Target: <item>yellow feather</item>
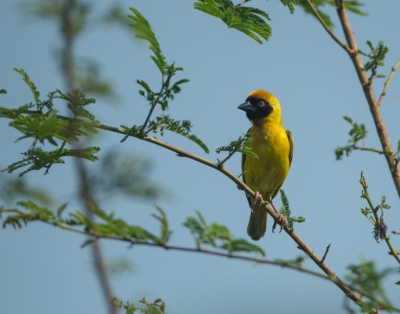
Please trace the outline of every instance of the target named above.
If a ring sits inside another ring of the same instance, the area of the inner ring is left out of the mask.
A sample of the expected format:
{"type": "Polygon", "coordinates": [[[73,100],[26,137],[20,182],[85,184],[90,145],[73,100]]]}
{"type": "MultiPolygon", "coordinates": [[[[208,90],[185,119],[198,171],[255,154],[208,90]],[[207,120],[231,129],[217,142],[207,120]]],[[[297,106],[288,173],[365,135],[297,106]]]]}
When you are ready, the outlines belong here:
{"type": "MultiPolygon", "coordinates": [[[[258,155],[258,159],[243,155],[242,167],[244,182],[254,191],[258,191],[262,196],[265,201],[271,201],[277,194],[285,180],[289,170],[293,153],[293,143],[291,133],[283,128],[281,117],[281,110],[279,102],[273,95],[266,91],[262,90],[257,90],[249,95],[248,99],[261,99],[267,101],[272,108],[272,110],[268,116],[254,119],[248,133],[250,133],[253,139],[249,144],[253,152],[258,155]]],[[[251,213],[247,231],[250,237],[254,240],[259,240],[266,233],[267,214],[264,207],[256,205],[251,213]]],[[[248,199],[250,206],[253,202],[253,198],[249,197],[248,199]]]]}

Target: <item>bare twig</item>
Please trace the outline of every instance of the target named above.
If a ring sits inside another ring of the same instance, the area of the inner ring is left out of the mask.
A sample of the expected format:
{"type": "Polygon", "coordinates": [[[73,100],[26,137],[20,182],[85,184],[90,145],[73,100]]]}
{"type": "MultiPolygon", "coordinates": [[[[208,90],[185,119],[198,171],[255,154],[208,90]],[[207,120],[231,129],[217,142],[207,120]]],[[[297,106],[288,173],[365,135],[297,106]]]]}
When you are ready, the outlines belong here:
{"type": "MultiPolygon", "coordinates": [[[[61,152],[64,147],[66,143],[66,141],[63,141],[63,142],[59,150],[54,158],[55,161],[59,156],[60,156],[61,152]]],[[[44,174],[44,175],[48,174],[50,169],[53,164],[54,163],[50,163],[46,168],[46,170],[44,174]]]]}
{"type": "Polygon", "coordinates": [[[321,264],[324,263],[325,260],[330,249],[331,244],[330,243],[327,247],[324,255],[320,262],[321,264]]]}
{"type": "Polygon", "coordinates": [[[248,2],[252,1],[250,0],[245,0],[239,3],[240,4],[235,5],[235,7],[239,7],[247,3],[248,2]]]}
{"type": "Polygon", "coordinates": [[[162,80],[162,85],[159,93],[157,98],[154,101],[142,127],[141,130],[143,132],[144,132],[148,122],[149,122],[151,116],[161,97],[163,91],[166,85],[165,86],[164,78],[164,74],[161,75],[163,75],[162,80]]]}
{"type": "Polygon", "coordinates": [[[360,147],[355,145],[351,147],[356,150],[368,151],[380,154],[383,154],[384,156],[385,152],[384,151],[373,148],[360,147]]]}
{"type": "Polygon", "coordinates": [[[385,96],[389,85],[397,69],[400,65],[400,59],[393,68],[392,66],[392,70],[388,78],[384,84],[384,87],[380,97],[377,103],[378,106],[380,106],[385,96]]]}
{"type": "Polygon", "coordinates": [[[340,40],[326,24],[319,14],[314,3],[311,2],[311,0],[306,0],[309,6],[314,13],[317,18],[321,24],[328,33],[334,40],[336,42],[346,51],[349,53],[353,53],[353,51],[340,40]]]}

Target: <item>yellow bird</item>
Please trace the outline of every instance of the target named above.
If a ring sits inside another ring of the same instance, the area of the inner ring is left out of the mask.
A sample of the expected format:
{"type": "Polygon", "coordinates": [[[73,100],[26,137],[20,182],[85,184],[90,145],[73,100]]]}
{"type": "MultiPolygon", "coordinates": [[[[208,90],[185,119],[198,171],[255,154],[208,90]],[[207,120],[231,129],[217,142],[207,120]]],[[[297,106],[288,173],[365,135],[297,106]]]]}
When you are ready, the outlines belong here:
{"type": "Polygon", "coordinates": [[[248,96],[245,103],[241,104],[238,108],[246,112],[246,115],[253,125],[248,131],[254,139],[250,142],[251,150],[258,155],[258,159],[242,154],[242,161],[243,181],[247,185],[255,192],[255,197],[246,196],[252,209],[248,225],[247,232],[252,239],[256,241],[265,235],[267,223],[267,212],[261,204],[265,200],[272,205],[273,209],[277,212],[281,219],[281,230],[286,226],[286,219],[276,209],[272,201],[277,194],[285,180],[291,164],[294,149],[293,138],[291,132],[283,128],[281,117],[281,109],[279,101],[270,93],[264,90],[256,90],[248,96]]]}

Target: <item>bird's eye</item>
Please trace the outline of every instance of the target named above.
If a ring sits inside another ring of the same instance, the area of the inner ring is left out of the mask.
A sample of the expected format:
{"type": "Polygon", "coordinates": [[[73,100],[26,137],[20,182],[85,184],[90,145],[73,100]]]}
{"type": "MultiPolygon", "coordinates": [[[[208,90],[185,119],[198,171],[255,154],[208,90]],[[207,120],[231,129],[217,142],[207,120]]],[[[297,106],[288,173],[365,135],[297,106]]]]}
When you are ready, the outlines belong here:
{"type": "Polygon", "coordinates": [[[265,106],[265,102],[261,100],[260,100],[258,104],[259,107],[264,107],[265,106]]]}

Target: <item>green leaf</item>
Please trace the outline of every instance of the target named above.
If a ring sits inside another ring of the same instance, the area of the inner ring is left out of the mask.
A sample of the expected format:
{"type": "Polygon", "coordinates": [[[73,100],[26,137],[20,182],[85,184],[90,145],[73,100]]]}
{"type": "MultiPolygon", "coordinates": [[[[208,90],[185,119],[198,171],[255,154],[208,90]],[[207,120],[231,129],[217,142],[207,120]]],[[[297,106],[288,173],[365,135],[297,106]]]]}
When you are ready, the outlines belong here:
{"type": "Polygon", "coordinates": [[[6,209],[0,206],[0,218],[2,213],[7,213],[9,214],[6,218],[3,223],[4,228],[9,225],[16,229],[17,228],[22,228],[22,224],[27,225],[28,222],[39,220],[50,223],[54,223],[56,220],[54,213],[47,208],[39,206],[35,203],[31,201],[21,201],[17,203],[17,205],[24,208],[26,212],[16,209],[6,209]]]}
{"type": "Polygon", "coordinates": [[[241,148],[243,149],[240,149],[237,151],[243,154],[247,155],[253,158],[258,159],[258,155],[251,151],[245,148],[241,148]]]}
{"type": "Polygon", "coordinates": [[[387,297],[383,287],[383,281],[389,273],[385,270],[381,271],[378,270],[374,262],[363,259],[360,264],[351,264],[347,267],[349,271],[345,278],[345,279],[349,285],[355,288],[359,288],[368,293],[367,295],[371,296],[371,298],[366,297],[368,302],[370,306],[376,308],[382,306],[375,300],[381,300],[386,304],[389,309],[391,306],[390,302],[387,297]]]}
{"type": "Polygon", "coordinates": [[[226,250],[231,253],[234,252],[252,252],[257,253],[265,257],[265,251],[261,249],[262,248],[258,246],[252,243],[251,243],[245,239],[235,239],[223,244],[221,248],[226,250]]]}
{"type": "Polygon", "coordinates": [[[62,218],[62,214],[64,210],[65,210],[68,205],[68,201],[67,203],[65,203],[58,207],[57,212],[57,216],[60,220],[62,218]]]}
{"type": "Polygon", "coordinates": [[[34,107],[35,105],[32,103],[28,103],[30,104],[23,105],[16,109],[12,109],[1,107],[0,108],[0,117],[11,119],[14,119],[23,114],[25,114],[30,113],[30,109],[34,107]]]}
{"type": "Polygon", "coordinates": [[[231,156],[237,152],[241,152],[243,154],[250,156],[250,157],[258,159],[258,155],[251,151],[251,147],[247,146],[247,143],[252,141],[252,139],[251,134],[247,133],[248,134],[244,134],[238,138],[239,139],[235,141],[231,141],[228,146],[222,146],[216,149],[216,152],[219,153],[223,151],[227,151],[229,153],[227,158],[229,159],[231,156]]]}
{"type": "MultiPolygon", "coordinates": [[[[264,44],[260,38],[268,41],[271,35],[271,29],[270,25],[266,23],[264,19],[269,20],[269,16],[263,11],[256,8],[240,6],[235,6],[231,0],[199,0],[194,3],[194,7],[195,9],[216,17],[220,19],[230,28],[234,28],[250,37],[259,43],[264,44]]],[[[289,1],[283,1],[289,5],[289,1]]]]}
{"type": "Polygon", "coordinates": [[[0,89],[0,94],[6,94],[7,92],[8,91],[4,89],[0,89]]]}
{"type": "Polygon", "coordinates": [[[188,228],[196,241],[199,249],[201,249],[201,244],[207,245],[224,250],[230,253],[235,252],[251,252],[265,256],[265,252],[258,246],[251,243],[244,239],[236,239],[226,226],[215,223],[208,224],[201,213],[196,210],[197,218],[193,217],[188,217],[186,221],[183,225],[188,228]]]}
{"type": "Polygon", "coordinates": [[[69,130],[69,125],[67,121],[59,118],[50,111],[45,115],[38,114],[33,113],[25,116],[21,115],[16,116],[13,121],[9,123],[9,126],[13,127],[25,135],[17,139],[19,140],[32,137],[34,140],[33,145],[34,147],[37,141],[43,144],[45,140],[49,140],[50,143],[57,145],[54,141],[50,141],[53,136],[63,141],[70,143],[69,130]]]}
{"type": "Polygon", "coordinates": [[[159,213],[159,215],[153,214],[151,215],[155,218],[161,223],[160,230],[160,234],[159,238],[160,240],[160,244],[164,245],[167,244],[168,241],[172,233],[172,230],[169,229],[169,226],[167,218],[165,213],[160,206],[156,206],[156,208],[159,213]]]}
{"type": "Polygon", "coordinates": [[[25,71],[24,69],[13,68],[14,70],[22,76],[25,83],[27,84],[31,91],[35,100],[36,104],[38,104],[41,102],[40,99],[40,95],[39,91],[37,91],[35,84],[31,81],[29,76],[25,71]]]}
{"type": "Polygon", "coordinates": [[[291,210],[289,204],[288,198],[287,198],[286,194],[283,189],[280,189],[280,194],[282,203],[282,207],[279,212],[287,219],[287,224],[288,228],[293,229],[293,224],[294,222],[299,223],[301,223],[305,222],[306,219],[304,217],[298,216],[290,216],[291,214],[291,210]]]}
{"type": "Polygon", "coordinates": [[[180,135],[192,141],[202,148],[206,153],[209,153],[209,150],[205,143],[199,139],[196,135],[190,133],[192,126],[191,122],[189,120],[185,120],[181,121],[170,118],[169,115],[163,115],[158,117],[154,120],[149,121],[148,126],[146,129],[146,135],[150,132],[164,134],[164,130],[170,131],[180,135]]]}
{"type": "Polygon", "coordinates": [[[97,161],[98,157],[94,155],[100,151],[100,147],[90,147],[82,149],[57,149],[49,152],[43,151],[40,147],[30,149],[26,152],[21,154],[27,157],[8,166],[6,169],[2,170],[11,173],[16,170],[27,166],[31,166],[27,169],[18,175],[21,177],[28,172],[35,170],[39,170],[46,167],[51,164],[64,163],[63,157],[77,157],[86,159],[90,161],[97,161]]]}
{"type": "Polygon", "coordinates": [[[166,62],[161,50],[158,42],[151,28],[150,24],[140,12],[131,6],[129,9],[132,11],[133,15],[127,15],[133,21],[130,25],[136,33],[135,37],[141,39],[148,41],[150,45],[149,49],[153,50],[154,56],[150,56],[155,63],[163,75],[165,72],[166,62]]]}
{"type": "MultiPolygon", "coordinates": [[[[329,15],[320,10],[326,5],[336,8],[336,4],[334,0],[312,0],[312,2],[316,8],[318,13],[324,22],[328,27],[333,28],[334,25],[329,15]]],[[[344,0],[343,3],[346,9],[346,10],[358,15],[364,16],[368,15],[368,14],[360,10],[360,7],[364,6],[364,3],[362,3],[357,0],[344,0]]],[[[306,13],[311,15],[315,17],[313,10],[309,6],[308,2],[305,0],[298,0],[298,5],[303,8],[306,13]]]]}
{"type": "Polygon", "coordinates": [[[349,156],[350,152],[352,152],[355,148],[359,141],[363,140],[368,137],[367,136],[368,132],[366,129],[364,124],[360,124],[360,125],[356,123],[350,118],[346,116],[343,116],[343,119],[353,126],[352,127],[349,132],[350,138],[348,141],[349,144],[345,146],[338,146],[335,150],[336,161],[337,160],[341,160],[344,155],[349,156]]]}
{"type": "Polygon", "coordinates": [[[368,53],[365,53],[360,50],[358,51],[361,55],[365,56],[369,59],[368,60],[364,65],[364,66],[363,70],[367,72],[367,71],[371,71],[370,80],[371,81],[375,78],[381,78],[386,76],[381,74],[379,76],[376,71],[379,66],[384,66],[384,60],[389,50],[387,46],[384,45],[382,41],[378,41],[378,43],[376,47],[374,47],[372,43],[369,41],[366,42],[371,52],[367,54],[368,53]]]}
{"type": "Polygon", "coordinates": [[[381,207],[388,210],[392,207],[390,205],[386,204],[386,198],[383,194],[381,201],[381,207]]]}
{"type": "Polygon", "coordinates": [[[294,5],[298,4],[297,1],[298,0],[280,0],[283,5],[288,7],[291,14],[293,14],[295,10],[294,7],[294,5]]]}
{"type": "Polygon", "coordinates": [[[285,266],[291,266],[302,267],[303,263],[308,257],[307,255],[301,255],[299,256],[298,256],[293,259],[286,260],[282,259],[275,259],[275,261],[285,266]]]}

